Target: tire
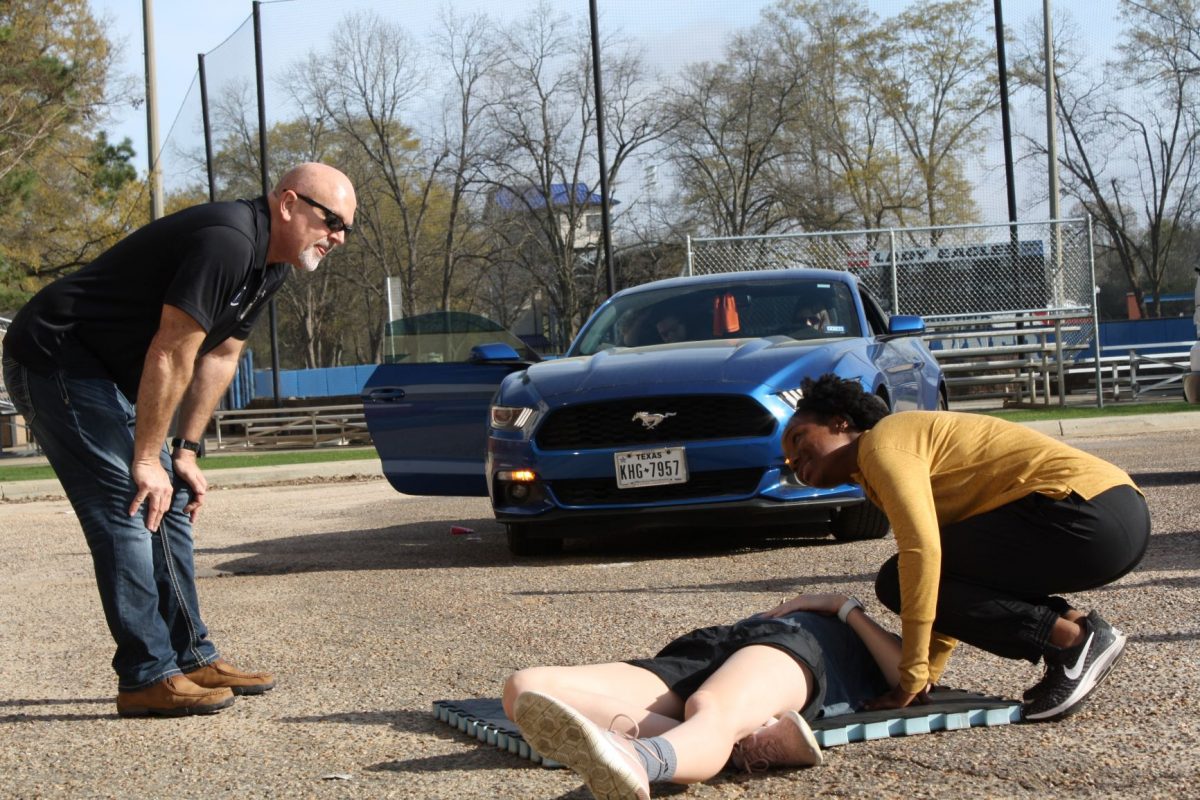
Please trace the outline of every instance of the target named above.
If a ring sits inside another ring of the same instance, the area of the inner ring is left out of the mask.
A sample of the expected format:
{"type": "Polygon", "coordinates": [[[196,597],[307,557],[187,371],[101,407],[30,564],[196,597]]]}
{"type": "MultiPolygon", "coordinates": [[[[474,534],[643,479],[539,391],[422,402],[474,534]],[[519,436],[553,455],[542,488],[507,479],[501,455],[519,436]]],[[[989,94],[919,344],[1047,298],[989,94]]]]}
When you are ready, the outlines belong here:
{"type": "Polygon", "coordinates": [[[946,391],[944,387],[939,387],[938,394],[938,399],[937,410],[941,411],[945,411],[949,410],[947,395],[946,391]]]}
{"type": "Polygon", "coordinates": [[[506,523],[506,535],[508,545],[511,555],[524,557],[555,555],[561,553],[563,548],[563,540],[559,538],[543,538],[530,536],[528,525],[506,523]]]}
{"type": "Polygon", "coordinates": [[[884,512],[867,499],[861,503],[846,507],[834,513],[832,521],[832,531],[835,538],[840,541],[856,541],[878,539],[885,537],[889,531],[890,524],[884,512]]]}

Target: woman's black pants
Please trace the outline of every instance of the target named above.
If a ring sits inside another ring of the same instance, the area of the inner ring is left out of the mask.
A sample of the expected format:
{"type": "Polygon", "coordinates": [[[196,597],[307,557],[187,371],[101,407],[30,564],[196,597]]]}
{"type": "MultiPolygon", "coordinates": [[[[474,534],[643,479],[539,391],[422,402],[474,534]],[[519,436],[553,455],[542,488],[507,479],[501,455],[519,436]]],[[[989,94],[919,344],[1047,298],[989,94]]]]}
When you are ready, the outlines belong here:
{"type": "MultiPolygon", "coordinates": [[[[1061,501],[1035,493],[988,512],[946,526],[941,530],[942,564],[934,630],[1000,656],[1037,662],[1047,647],[1054,622],[1071,607],[1059,594],[1096,588],[1116,581],[1140,563],[1149,541],[1150,517],[1144,497],[1130,486],[1118,486],[1087,501],[1073,493],[1061,501]]],[[[883,564],[875,582],[878,600],[897,614],[901,609],[898,555],[883,564]]]]}

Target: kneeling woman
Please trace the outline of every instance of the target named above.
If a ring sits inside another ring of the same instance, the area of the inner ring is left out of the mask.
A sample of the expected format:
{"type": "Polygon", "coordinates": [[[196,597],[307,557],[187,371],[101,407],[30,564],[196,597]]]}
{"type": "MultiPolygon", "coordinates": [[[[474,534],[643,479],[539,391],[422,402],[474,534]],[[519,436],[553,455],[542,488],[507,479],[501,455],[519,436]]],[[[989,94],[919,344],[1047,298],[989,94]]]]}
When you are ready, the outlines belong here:
{"type": "Polygon", "coordinates": [[[696,783],[716,775],[729,761],[746,770],[778,766],[813,766],[823,759],[806,719],[850,713],[897,682],[900,641],[868,617],[857,600],[839,594],[802,595],[779,607],[734,624],[700,629],[672,641],[653,658],[595,665],[529,668],[513,674],[504,685],[504,710],[534,750],[575,770],[600,800],[648,799],[650,782],[696,783]]]}
{"type": "Polygon", "coordinates": [[[801,481],[817,488],[856,482],[890,520],[899,553],[884,564],[875,583],[878,599],[901,616],[903,645],[899,679],[875,707],[903,707],[939,677],[957,639],[1002,657],[1046,662],[1045,678],[1025,692],[1024,717],[1030,720],[1050,719],[1072,713],[1108,673],[1123,650],[1126,637],[1094,611],[1085,615],[1056,594],[1096,588],[1115,581],[1139,564],[1149,543],[1150,519],[1145,499],[1127,474],[1110,463],[1020,425],[977,414],[912,410],[890,415],[883,402],[854,382],[829,375],[802,383],[803,396],[783,436],[785,456],[801,481]]]}

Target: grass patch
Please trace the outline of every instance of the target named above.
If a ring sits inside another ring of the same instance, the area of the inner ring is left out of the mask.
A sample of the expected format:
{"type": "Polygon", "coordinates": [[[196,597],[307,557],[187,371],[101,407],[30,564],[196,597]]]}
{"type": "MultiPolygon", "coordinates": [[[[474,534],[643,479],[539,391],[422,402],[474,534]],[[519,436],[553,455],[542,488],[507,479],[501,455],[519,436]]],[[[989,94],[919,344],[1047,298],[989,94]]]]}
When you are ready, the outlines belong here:
{"type": "Polygon", "coordinates": [[[1070,406],[1062,407],[1054,405],[1045,408],[1009,409],[987,411],[982,413],[1016,422],[1020,422],[1067,419],[1079,419],[1118,416],[1139,416],[1143,415],[1197,411],[1200,407],[1181,402],[1158,402],[1154,403],[1136,403],[1108,404],[1101,408],[1093,406],[1070,406]]]}
{"type": "MultiPolygon", "coordinates": [[[[248,454],[231,454],[223,453],[206,456],[201,463],[206,472],[224,469],[359,460],[370,460],[378,457],[374,448],[354,448],[352,449],[284,451],[248,454]]],[[[19,465],[0,465],[0,482],[5,482],[50,479],[55,477],[53,470],[47,465],[41,464],[19,465]]]]}
{"type": "Polygon", "coordinates": [[[0,483],[19,481],[52,479],[56,475],[48,465],[28,465],[26,466],[0,466],[0,483]]]}
{"type": "Polygon", "coordinates": [[[202,465],[205,471],[233,468],[298,464],[377,459],[378,455],[373,447],[347,449],[321,449],[249,454],[238,454],[220,453],[204,459],[202,465]]]}

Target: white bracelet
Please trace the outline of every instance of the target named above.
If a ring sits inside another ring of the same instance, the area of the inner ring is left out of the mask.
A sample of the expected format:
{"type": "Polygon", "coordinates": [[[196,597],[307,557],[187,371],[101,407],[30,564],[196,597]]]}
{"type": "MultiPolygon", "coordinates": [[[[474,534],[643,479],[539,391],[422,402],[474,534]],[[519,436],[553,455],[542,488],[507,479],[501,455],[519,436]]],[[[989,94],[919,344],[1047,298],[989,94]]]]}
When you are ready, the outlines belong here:
{"type": "Polygon", "coordinates": [[[863,604],[855,597],[850,595],[840,608],[837,613],[838,618],[844,623],[848,623],[848,617],[852,610],[856,608],[863,609],[863,604]]]}

